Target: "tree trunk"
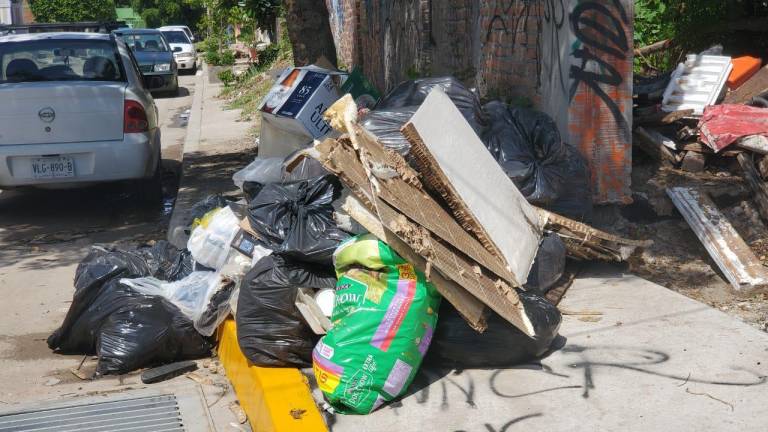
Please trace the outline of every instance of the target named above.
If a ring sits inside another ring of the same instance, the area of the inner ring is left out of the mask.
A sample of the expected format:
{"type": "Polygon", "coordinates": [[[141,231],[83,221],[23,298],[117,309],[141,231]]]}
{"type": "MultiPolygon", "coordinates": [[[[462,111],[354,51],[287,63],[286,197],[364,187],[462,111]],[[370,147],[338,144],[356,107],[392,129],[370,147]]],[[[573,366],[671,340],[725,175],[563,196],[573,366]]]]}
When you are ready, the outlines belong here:
{"type": "Polygon", "coordinates": [[[289,37],[291,41],[294,57],[294,61],[297,66],[302,66],[314,63],[323,55],[335,66],[337,63],[336,50],[331,30],[328,11],[324,0],[286,0],[286,17],[289,37]]]}

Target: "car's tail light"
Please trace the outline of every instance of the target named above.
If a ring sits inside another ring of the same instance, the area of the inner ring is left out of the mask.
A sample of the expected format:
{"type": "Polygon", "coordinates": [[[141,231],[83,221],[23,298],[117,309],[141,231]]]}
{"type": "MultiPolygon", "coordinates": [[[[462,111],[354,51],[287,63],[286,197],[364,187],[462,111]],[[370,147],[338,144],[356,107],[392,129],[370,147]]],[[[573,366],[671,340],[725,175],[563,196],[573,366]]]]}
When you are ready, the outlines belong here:
{"type": "Polygon", "coordinates": [[[124,133],[138,133],[147,132],[149,128],[149,125],[145,109],[139,102],[132,100],[126,100],[124,106],[124,133]]]}

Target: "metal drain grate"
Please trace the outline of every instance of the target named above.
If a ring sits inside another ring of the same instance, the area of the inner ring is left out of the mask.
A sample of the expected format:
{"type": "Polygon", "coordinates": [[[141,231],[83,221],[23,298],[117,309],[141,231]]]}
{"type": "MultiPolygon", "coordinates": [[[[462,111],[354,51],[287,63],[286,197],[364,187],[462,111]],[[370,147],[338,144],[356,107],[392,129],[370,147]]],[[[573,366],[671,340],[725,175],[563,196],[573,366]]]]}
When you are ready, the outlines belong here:
{"type": "Polygon", "coordinates": [[[124,432],[185,432],[176,396],[172,395],[157,396],[129,399],[18,412],[0,416],[0,432],[45,431],[68,432],[101,432],[105,431],[124,432]]]}

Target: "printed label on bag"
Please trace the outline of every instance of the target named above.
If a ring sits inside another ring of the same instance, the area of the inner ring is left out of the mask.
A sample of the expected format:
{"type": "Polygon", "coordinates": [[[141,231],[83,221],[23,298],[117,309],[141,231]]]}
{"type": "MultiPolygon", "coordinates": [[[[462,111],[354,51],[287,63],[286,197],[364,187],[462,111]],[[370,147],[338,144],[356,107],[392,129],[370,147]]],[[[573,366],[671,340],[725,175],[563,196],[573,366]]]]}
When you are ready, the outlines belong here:
{"type": "Polygon", "coordinates": [[[382,389],[384,391],[393,397],[398,396],[403,389],[413,369],[412,366],[399,359],[397,359],[382,389]]]}
{"type": "Polygon", "coordinates": [[[318,387],[324,392],[333,393],[339,385],[344,371],[343,367],[328,360],[320,356],[316,348],[313,352],[313,370],[318,383],[318,387]]]}
{"type": "Polygon", "coordinates": [[[330,346],[325,344],[321,341],[317,343],[316,349],[318,352],[318,354],[325,358],[329,360],[333,358],[334,351],[333,347],[330,346]]]}
{"type": "Polygon", "coordinates": [[[365,371],[359,370],[350,378],[344,393],[347,403],[348,404],[353,407],[357,406],[366,399],[371,391],[370,387],[373,381],[373,376],[365,371]]]}
{"type": "Polygon", "coordinates": [[[416,280],[400,279],[397,283],[397,290],[390,304],[371,341],[371,345],[385,352],[388,350],[409,310],[415,294],[416,288],[416,280]]]}

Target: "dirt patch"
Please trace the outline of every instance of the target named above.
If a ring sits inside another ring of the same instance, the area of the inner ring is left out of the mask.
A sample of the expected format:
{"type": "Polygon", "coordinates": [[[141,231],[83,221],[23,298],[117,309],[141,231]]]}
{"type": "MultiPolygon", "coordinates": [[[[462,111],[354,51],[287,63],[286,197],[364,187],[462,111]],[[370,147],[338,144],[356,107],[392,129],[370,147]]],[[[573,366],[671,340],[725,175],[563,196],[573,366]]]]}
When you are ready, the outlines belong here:
{"type": "Polygon", "coordinates": [[[47,345],[46,341],[50,333],[45,333],[36,333],[14,336],[0,336],[0,344],[8,347],[0,350],[0,359],[21,361],[51,358],[57,358],[47,345]]]}
{"type": "Polygon", "coordinates": [[[630,270],[637,275],[733,315],[763,331],[768,331],[768,295],[759,294],[746,298],[736,295],[689,226],[677,211],[665,192],[666,188],[676,186],[692,186],[701,187],[709,191],[719,208],[764,264],[768,264],[768,231],[750,198],[749,192],[732,160],[722,159],[705,173],[692,174],[660,165],[639,156],[633,170],[633,204],[614,211],[603,221],[612,220],[608,227],[632,238],[652,239],[655,243],[630,260],[630,270]]]}

